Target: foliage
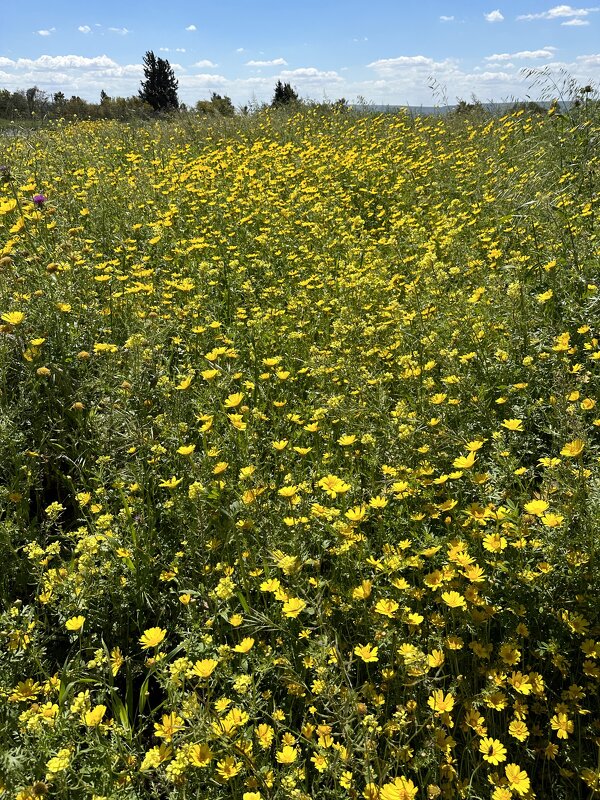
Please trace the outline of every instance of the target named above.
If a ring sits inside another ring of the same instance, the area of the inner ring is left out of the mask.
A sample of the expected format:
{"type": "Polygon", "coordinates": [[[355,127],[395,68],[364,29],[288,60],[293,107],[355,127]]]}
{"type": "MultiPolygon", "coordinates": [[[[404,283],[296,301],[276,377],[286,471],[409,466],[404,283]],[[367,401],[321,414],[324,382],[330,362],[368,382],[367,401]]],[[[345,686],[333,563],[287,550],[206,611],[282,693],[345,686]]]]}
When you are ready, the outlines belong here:
{"type": "Polygon", "coordinates": [[[488,118],[369,115],[319,107],[284,115],[269,109],[253,117],[196,116],[129,126],[110,122],[62,124],[0,143],[0,594],[0,795],[3,800],[145,798],[388,800],[451,798],[582,800],[598,796],[599,681],[600,372],[597,105],[585,103],[564,111],[488,118]]]}
{"type": "Polygon", "coordinates": [[[299,98],[296,92],[288,82],[284,83],[279,79],[274,90],[274,94],[271,105],[275,107],[298,103],[299,98]]]}
{"type": "Polygon", "coordinates": [[[142,82],[139,94],[140,100],[150,105],[154,110],[159,112],[176,110],[179,106],[177,93],[178,85],[174,72],[168,61],[157,56],[151,51],[147,51],[143,60],[143,68],[145,78],[142,82]]]}
{"type": "Polygon", "coordinates": [[[195,108],[196,112],[202,114],[218,114],[224,116],[233,116],[236,112],[230,97],[221,95],[213,92],[210,101],[197,101],[195,108]]]}

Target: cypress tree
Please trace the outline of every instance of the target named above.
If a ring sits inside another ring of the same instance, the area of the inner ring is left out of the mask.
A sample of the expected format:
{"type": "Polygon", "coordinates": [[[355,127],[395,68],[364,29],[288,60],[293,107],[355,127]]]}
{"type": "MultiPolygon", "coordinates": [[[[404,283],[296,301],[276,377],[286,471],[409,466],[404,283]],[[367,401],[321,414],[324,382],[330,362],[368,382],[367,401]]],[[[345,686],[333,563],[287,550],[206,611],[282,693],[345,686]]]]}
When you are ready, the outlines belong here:
{"type": "Polygon", "coordinates": [[[177,94],[178,84],[172,68],[167,60],[155,57],[154,51],[147,51],[143,59],[145,80],[143,80],[139,94],[140,99],[150,105],[156,112],[175,110],[179,108],[179,103],[177,94]]]}

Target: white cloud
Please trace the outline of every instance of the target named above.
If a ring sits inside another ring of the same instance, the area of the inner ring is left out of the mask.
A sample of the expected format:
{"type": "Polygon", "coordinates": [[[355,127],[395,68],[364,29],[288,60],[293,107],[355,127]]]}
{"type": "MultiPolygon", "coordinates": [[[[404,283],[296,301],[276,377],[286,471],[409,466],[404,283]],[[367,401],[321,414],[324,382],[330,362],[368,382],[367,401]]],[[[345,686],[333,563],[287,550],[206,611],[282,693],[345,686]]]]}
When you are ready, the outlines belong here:
{"type": "Polygon", "coordinates": [[[237,54],[238,53],[241,53],[246,52],[245,48],[241,47],[240,47],[236,49],[237,54]]]}
{"type": "Polygon", "coordinates": [[[183,91],[189,90],[202,91],[225,86],[230,83],[226,77],[216,74],[204,73],[200,73],[195,75],[185,75],[179,78],[179,88],[183,91]]]}
{"type": "Polygon", "coordinates": [[[205,68],[214,68],[218,66],[218,64],[214,63],[208,59],[203,59],[193,64],[192,63],[192,67],[205,68]]]}
{"type": "MultiPolygon", "coordinates": [[[[500,53],[480,60],[479,65],[467,70],[459,59],[437,60],[424,54],[406,55],[374,60],[365,71],[370,78],[363,80],[353,71],[319,69],[318,65],[291,69],[286,65],[260,73],[240,66],[225,74],[220,74],[203,59],[186,70],[173,63],[179,83],[179,99],[190,106],[215,91],[229,96],[235,104],[270,102],[277,79],[291,82],[301,96],[314,99],[335,99],[343,95],[351,101],[362,95],[377,105],[397,104],[430,105],[456,102],[457,98],[479,97],[482,102],[538,96],[531,79],[520,67],[540,64],[551,74],[559,75],[560,70],[567,70],[579,86],[600,83],[600,50],[565,63],[555,61],[554,48],[546,46],[539,49],[523,50],[516,53],[500,53]],[[444,97],[430,88],[437,80],[445,88],[444,97]]],[[[12,91],[35,84],[48,93],[63,91],[67,97],[73,94],[97,102],[102,88],[111,96],[131,96],[137,93],[144,72],[141,64],[120,63],[107,55],[87,56],[69,54],[65,55],[44,55],[34,59],[0,57],[0,85],[12,91]]]]}
{"type": "Polygon", "coordinates": [[[311,82],[318,81],[332,81],[337,82],[343,80],[336,71],[322,71],[312,67],[307,67],[291,70],[285,70],[281,72],[281,77],[288,79],[307,79],[311,82]]]}
{"type": "Polygon", "coordinates": [[[95,71],[119,68],[119,64],[105,55],[90,58],[76,55],[55,56],[43,55],[35,59],[20,58],[14,61],[7,59],[3,59],[5,67],[9,65],[18,70],[25,69],[36,69],[49,71],[78,70],[95,71]]]}
{"type": "Polygon", "coordinates": [[[83,25],[78,27],[78,31],[84,34],[87,34],[91,32],[91,27],[87,25],[83,25]]]}
{"type": "Polygon", "coordinates": [[[193,32],[197,30],[196,25],[192,24],[191,24],[185,28],[186,31],[193,32]]]}
{"type": "Polygon", "coordinates": [[[525,60],[540,59],[547,59],[553,57],[555,48],[546,48],[542,49],[529,51],[521,51],[514,53],[510,53],[494,54],[483,59],[488,62],[502,62],[509,61],[513,59],[525,60]]]}
{"type": "Polygon", "coordinates": [[[587,26],[590,24],[589,20],[584,20],[580,18],[574,18],[567,21],[561,23],[561,26],[587,26]]]}
{"type": "Polygon", "coordinates": [[[450,59],[441,62],[437,62],[432,58],[421,55],[414,56],[401,56],[393,58],[380,59],[365,65],[369,68],[372,69],[378,74],[384,77],[399,74],[406,74],[407,69],[412,68],[416,68],[420,70],[431,71],[436,69],[451,68],[455,62],[450,59]]]}
{"type": "Polygon", "coordinates": [[[117,34],[123,36],[124,36],[131,32],[126,28],[124,27],[109,27],[108,29],[109,31],[117,34]]]}
{"type": "Polygon", "coordinates": [[[50,36],[56,29],[53,27],[49,29],[42,29],[35,32],[38,35],[44,37],[50,36]]]}
{"type": "MultiPolygon", "coordinates": [[[[547,11],[536,13],[532,13],[518,16],[517,20],[529,21],[538,19],[551,20],[565,18],[579,18],[586,17],[591,13],[599,11],[600,7],[578,8],[574,8],[569,5],[564,4],[553,7],[547,11]]],[[[572,24],[579,24],[577,23],[569,23],[572,24]]]]}
{"type": "Polygon", "coordinates": [[[485,19],[488,23],[494,23],[501,22],[505,19],[503,15],[499,9],[497,9],[483,15],[485,19]]]}
{"type": "Polygon", "coordinates": [[[281,66],[287,66],[287,61],[280,57],[272,60],[251,60],[246,62],[245,66],[256,67],[281,66]]]}
{"type": "MultiPolygon", "coordinates": [[[[588,66],[593,66],[600,67],[600,53],[596,54],[584,55],[577,57],[577,61],[581,64],[588,66]]],[[[0,67],[2,65],[0,59],[0,67]]]]}
{"type": "Polygon", "coordinates": [[[454,16],[450,16],[442,15],[438,18],[443,22],[451,22],[455,20],[455,18],[454,16]]]}

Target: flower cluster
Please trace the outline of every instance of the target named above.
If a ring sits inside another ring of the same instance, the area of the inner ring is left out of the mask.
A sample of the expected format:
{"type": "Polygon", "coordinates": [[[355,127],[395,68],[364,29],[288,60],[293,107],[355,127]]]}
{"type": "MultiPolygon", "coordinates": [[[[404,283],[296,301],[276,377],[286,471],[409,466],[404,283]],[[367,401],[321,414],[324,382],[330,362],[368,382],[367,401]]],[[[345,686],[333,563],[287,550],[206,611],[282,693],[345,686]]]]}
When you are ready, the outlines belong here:
{"type": "Polygon", "coordinates": [[[129,129],[110,122],[58,125],[39,132],[35,147],[16,137],[5,145],[12,177],[0,185],[0,450],[2,454],[0,546],[0,799],[25,800],[43,796],[95,800],[123,797],[373,800],[588,798],[600,793],[600,637],[597,526],[600,503],[600,334],[595,324],[598,302],[598,122],[591,103],[561,115],[531,117],[521,111],[482,121],[312,110],[219,120],[158,121],[129,129]]]}

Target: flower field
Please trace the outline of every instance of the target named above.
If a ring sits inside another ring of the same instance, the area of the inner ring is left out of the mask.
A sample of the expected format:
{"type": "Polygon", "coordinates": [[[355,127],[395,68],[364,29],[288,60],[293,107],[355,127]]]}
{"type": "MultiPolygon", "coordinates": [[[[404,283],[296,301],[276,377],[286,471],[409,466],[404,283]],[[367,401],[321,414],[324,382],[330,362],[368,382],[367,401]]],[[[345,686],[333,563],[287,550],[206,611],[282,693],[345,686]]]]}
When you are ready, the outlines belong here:
{"type": "Polygon", "coordinates": [[[582,800],[600,796],[600,541],[599,122],[592,104],[561,115],[448,118],[366,115],[317,108],[216,121],[186,119],[129,126],[108,122],[65,124],[0,141],[0,409],[0,796],[1,800],[161,798],[215,800],[454,800],[582,800]]]}

